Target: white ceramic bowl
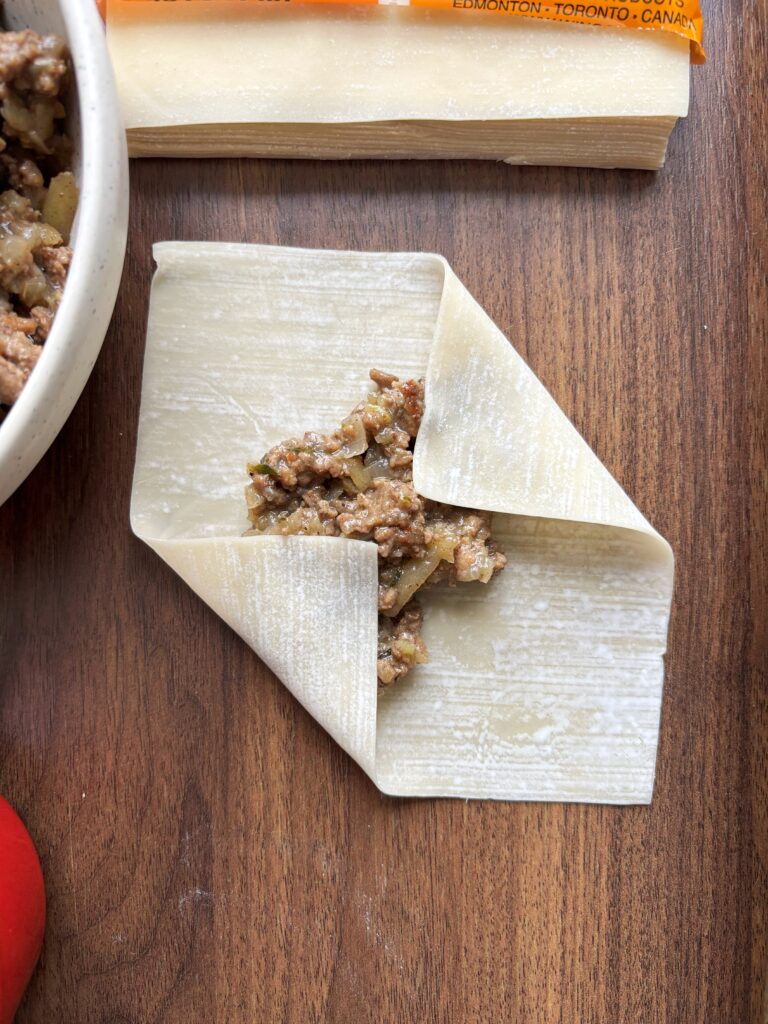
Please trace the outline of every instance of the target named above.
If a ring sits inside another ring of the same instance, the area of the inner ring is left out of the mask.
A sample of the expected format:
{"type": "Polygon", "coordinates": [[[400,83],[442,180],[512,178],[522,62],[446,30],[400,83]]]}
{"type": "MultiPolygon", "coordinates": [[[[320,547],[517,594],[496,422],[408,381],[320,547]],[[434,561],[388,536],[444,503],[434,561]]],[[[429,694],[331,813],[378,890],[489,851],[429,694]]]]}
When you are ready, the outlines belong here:
{"type": "Polygon", "coordinates": [[[0,505],[5,501],[34,468],[65,422],[84,387],[103,342],[114,305],[124,260],[128,213],[128,161],[123,127],[102,25],[94,0],[13,0],[3,5],[5,26],[9,28],[31,28],[64,36],[68,41],[74,67],[76,86],[68,129],[75,147],[74,169],[80,190],[78,211],[72,234],[73,258],[59,308],[37,364],[18,399],[0,426],[0,505]]]}

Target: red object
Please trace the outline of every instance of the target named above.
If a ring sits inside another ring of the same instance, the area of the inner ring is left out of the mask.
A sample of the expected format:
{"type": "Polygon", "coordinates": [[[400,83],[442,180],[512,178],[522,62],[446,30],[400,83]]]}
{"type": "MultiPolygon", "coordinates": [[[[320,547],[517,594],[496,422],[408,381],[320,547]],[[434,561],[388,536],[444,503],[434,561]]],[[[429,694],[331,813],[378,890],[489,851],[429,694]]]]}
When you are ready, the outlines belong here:
{"type": "Polygon", "coordinates": [[[0,796],[0,1024],[10,1024],[36,965],[42,945],[45,922],[45,895],[43,877],[37,853],[30,837],[21,821],[7,802],[0,796]]]}

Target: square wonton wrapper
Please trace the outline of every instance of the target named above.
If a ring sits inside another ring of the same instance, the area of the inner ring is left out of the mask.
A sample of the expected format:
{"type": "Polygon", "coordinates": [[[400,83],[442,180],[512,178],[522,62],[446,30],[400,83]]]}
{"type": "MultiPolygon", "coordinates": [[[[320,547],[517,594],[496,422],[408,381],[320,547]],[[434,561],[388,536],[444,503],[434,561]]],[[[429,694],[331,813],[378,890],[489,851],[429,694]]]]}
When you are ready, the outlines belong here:
{"type": "Polygon", "coordinates": [[[688,112],[690,69],[689,42],[671,33],[563,23],[516,17],[490,17],[484,12],[415,9],[404,3],[377,4],[200,2],[159,3],[154,0],[108,0],[107,34],[132,156],[244,156],[470,158],[502,160],[514,164],[543,163],[658,169],[664,162],[668,138],[677,119],[688,112]]]}
{"type": "Polygon", "coordinates": [[[131,517],[133,529],[256,651],[314,717],[386,794],[647,804],[652,795],[673,574],[672,552],[605,469],[517,353],[439,256],[318,251],[216,243],[160,243],[156,247],[131,517]],[[420,494],[438,501],[490,510],[510,563],[491,584],[434,589],[424,597],[424,635],[432,660],[377,696],[377,557],[375,545],[343,538],[240,536],[248,524],[244,496],[245,466],[275,443],[309,429],[332,430],[370,389],[369,368],[426,378],[426,410],[415,448],[414,483],[420,494]]]}

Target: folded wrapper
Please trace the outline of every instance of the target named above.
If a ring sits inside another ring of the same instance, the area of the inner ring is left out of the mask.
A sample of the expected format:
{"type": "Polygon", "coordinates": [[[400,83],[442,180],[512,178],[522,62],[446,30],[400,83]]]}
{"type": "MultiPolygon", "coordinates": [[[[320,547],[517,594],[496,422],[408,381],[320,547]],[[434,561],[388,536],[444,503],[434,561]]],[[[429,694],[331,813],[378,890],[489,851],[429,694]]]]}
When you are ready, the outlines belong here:
{"type": "Polygon", "coordinates": [[[159,243],[156,247],[131,517],[133,529],[252,647],[304,706],[386,794],[647,804],[652,795],[673,574],[672,552],[593,453],[524,362],[439,255],[317,251],[216,243],[159,243]],[[377,689],[377,554],[375,544],[342,538],[247,536],[244,467],[277,442],[310,429],[331,431],[370,388],[371,367],[426,379],[426,409],[415,447],[414,487],[428,499],[493,511],[494,529],[508,556],[508,567],[487,586],[434,587],[422,596],[430,660],[380,696],[377,689]]]}

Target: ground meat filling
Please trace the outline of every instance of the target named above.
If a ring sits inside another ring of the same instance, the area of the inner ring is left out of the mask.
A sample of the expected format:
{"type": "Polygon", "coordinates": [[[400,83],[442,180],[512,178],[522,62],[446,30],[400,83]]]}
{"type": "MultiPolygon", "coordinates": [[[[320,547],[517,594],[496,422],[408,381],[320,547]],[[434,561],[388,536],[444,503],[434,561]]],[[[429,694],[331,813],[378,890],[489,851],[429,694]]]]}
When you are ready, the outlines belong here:
{"type": "Polygon", "coordinates": [[[251,482],[245,490],[251,527],[246,534],[343,536],[376,542],[379,558],[379,594],[378,677],[381,686],[390,686],[413,666],[428,661],[426,647],[421,636],[422,612],[414,596],[419,589],[435,583],[487,582],[506,565],[506,558],[490,535],[490,514],[436,503],[423,498],[414,490],[412,473],[413,447],[424,410],[424,380],[403,380],[374,369],[369,376],[379,387],[351,412],[336,432],[326,435],[310,432],[269,449],[260,462],[248,466],[251,482]]]}
{"type": "Polygon", "coordinates": [[[54,36],[43,36],[29,30],[17,32],[0,32],[0,209],[0,421],[9,406],[15,402],[38,359],[60,300],[71,257],[67,241],[78,200],[73,174],[66,170],[71,158],[70,144],[60,125],[65,113],[61,100],[69,81],[69,65],[65,42],[54,36]]]}

